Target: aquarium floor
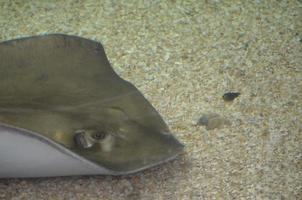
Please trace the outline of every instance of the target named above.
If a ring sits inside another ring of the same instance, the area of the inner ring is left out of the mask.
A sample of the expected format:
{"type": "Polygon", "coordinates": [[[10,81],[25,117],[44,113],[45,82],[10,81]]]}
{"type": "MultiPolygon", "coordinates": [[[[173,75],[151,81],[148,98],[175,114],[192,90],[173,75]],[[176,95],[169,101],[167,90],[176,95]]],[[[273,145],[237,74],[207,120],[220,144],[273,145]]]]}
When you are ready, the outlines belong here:
{"type": "Polygon", "coordinates": [[[101,41],[112,64],[118,74],[135,85],[163,116],[177,138],[186,145],[184,153],[174,161],[130,176],[98,176],[0,180],[0,199],[125,199],[197,199],[302,199],[302,110],[301,106],[302,82],[302,2],[297,0],[287,1],[241,1],[200,0],[184,1],[175,0],[163,1],[118,1],[68,0],[47,1],[0,1],[0,41],[18,37],[49,33],[63,33],[77,35],[101,41]],[[196,121],[205,113],[216,113],[230,121],[225,127],[209,130],[202,126],[197,126],[196,121]],[[230,91],[240,92],[242,94],[232,102],[223,102],[222,95],[230,91]]]}

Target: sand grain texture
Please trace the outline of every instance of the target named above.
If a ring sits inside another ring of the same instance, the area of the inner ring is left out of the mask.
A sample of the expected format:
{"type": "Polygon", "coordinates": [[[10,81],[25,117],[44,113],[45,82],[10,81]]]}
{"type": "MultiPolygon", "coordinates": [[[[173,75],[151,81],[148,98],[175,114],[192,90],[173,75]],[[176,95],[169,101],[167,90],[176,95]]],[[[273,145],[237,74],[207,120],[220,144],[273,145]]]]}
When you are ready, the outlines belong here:
{"type": "Polygon", "coordinates": [[[184,154],[174,161],[130,176],[114,177],[108,176],[66,177],[39,179],[16,179],[0,180],[0,199],[134,199],[194,199],[299,199],[302,195],[302,110],[301,105],[302,81],[302,2],[297,0],[285,1],[241,1],[198,0],[186,1],[173,0],[167,1],[118,1],[68,0],[48,1],[0,1],[0,41],[21,37],[49,33],[62,33],[76,35],[100,41],[104,46],[108,57],[113,67],[123,78],[132,82],[150,101],[163,116],[175,134],[186,146],[184,154]],[[231,125],[220,129],[207,130],[202,126],[194,126],[202,113],[213,112],[226,117],[231,121],[231,125]],[[237,91],[242,94],[231,103],[224,102],[221,97],[227,91],[237,91]]]}

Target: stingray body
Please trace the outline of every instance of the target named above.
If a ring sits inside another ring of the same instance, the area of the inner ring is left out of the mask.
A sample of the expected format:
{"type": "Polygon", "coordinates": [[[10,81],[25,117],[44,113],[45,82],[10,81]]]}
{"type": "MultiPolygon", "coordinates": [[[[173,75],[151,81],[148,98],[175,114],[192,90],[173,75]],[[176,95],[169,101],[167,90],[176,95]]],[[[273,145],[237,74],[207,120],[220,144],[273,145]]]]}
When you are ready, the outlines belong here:
{"type": "Polygon", "coordinates": [[[133,173],[172,159],[182,151],[183,145],[171,135],[167,126],[160,115],[136,88],[130,83],[119,77],[112,68],[100,43],[79,37],[58,34],[37,36],[12,40],[0,43],[0,177],[37,177],[75,175],[104,174],[115,175],[133,173]]]}

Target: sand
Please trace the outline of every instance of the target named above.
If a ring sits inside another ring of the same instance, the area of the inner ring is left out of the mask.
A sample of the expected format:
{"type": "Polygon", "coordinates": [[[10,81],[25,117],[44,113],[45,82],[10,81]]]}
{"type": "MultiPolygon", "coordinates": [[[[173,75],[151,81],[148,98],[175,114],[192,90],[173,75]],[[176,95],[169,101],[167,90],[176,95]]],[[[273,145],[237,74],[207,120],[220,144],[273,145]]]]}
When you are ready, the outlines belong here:
{"type": "Polygon", "coordinates": [[[186,145],[184,153],[173,161],[133,175],[116,177],[108,176],[67,177],[28,179],[12,179],[0,180],[0,199],[115,199],[174,199],[301,199],[302,195],[302,18],[302,2],[297,0],[237,1],[205,0],[180,1],[176,0],[164,1],[115,1],[111,0],[103,1],[90,0],[56,1],[47,0],[35,1],[23,1],[0,1],[0,41],[27,36],[50,33],[62,33],[76,35],[100,41],[104,46],[111,64],[118,74],[135,85],[162,115],[176,137],[186,145]],[[195,124],[204,113],[215,113],[230,121],[228,125],[209,130],[195,124]],[[232,102],[224,102],[221,95],[231,91],[242,93],[232,102]]]}

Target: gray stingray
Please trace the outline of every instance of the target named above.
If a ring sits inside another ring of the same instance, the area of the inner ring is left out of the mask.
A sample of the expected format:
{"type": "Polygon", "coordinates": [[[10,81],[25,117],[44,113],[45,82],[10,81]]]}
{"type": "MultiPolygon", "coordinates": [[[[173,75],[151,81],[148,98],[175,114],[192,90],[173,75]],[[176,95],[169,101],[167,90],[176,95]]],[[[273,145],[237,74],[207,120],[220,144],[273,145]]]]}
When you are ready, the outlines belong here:
{"type": "Polygon", "coordinates": [[[133,173],[175,158],[182,151],[183,146],[171,133],[160,115],[136,88],[130,83],[119,77],[112,68],[100,43],[91,40],[73,36],[58,34],[47,35],[16,39],[0,43],[0,177],[37,177],[75,175],[104,174],[115,175],[133,173]]]}

